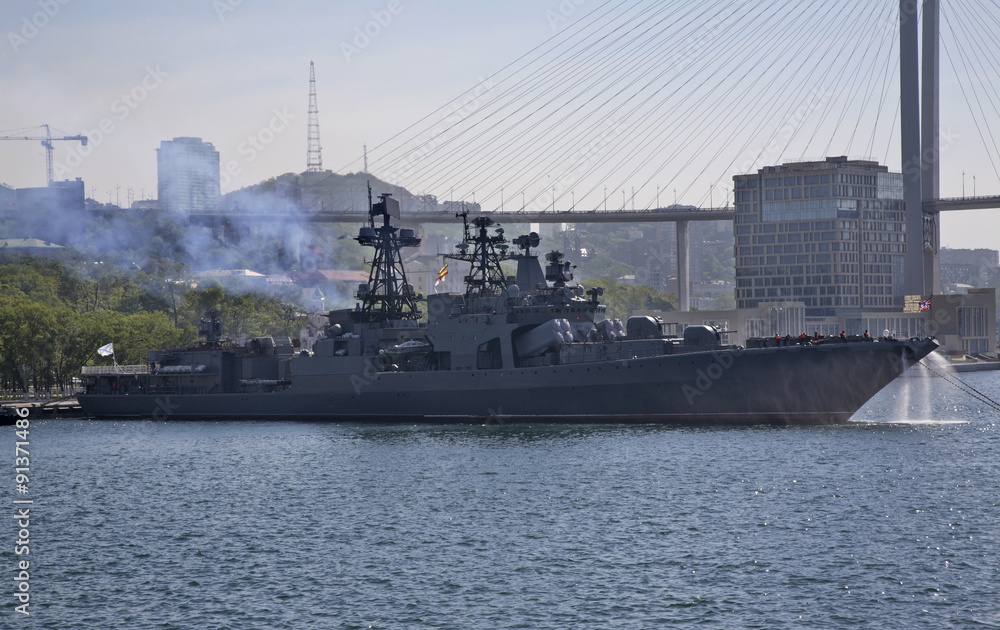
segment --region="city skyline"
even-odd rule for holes
[[[371,173],[419,192],[449,198],[448,188],[422,189],[423,181],[406,181],[380,169],[378,146],[468,90],[486,82],[523,54],[556,36],[600,5],[582,0],[528,0],[471,7],[457,2],[357,2],[347,8],[306,1],[278,8],[245,0],[183,1],[164,6],[141,6],[115,0],[97,7],[67,0],[18,1],[0,8],[0,78],[10,89],[0,108],[0,133],[49,124],[64,134],[87,133],[90,147],[64,141],[55,144],[56,179],[84,178],[88,197],[125,204],[131,199],[156,197],[156,149],[161,141],[180,136],[199,137],[219,149],[224,193],[284,173],[306,170],[308,63],[315,60],[324,167],[337,172],[360,171],[364,144],[371,153]],[[1000,184],[977,137],[976,122],[988,127],[994,120],[970,121],[955,76],[942,56],[942,131],[947,152],[942,161],[942,196],[999,194]],[[731,192],[734,170],[723,165],[669,187],[640,186],[638,206],[673,203],[676,189],[689,190],[677,202],[718,206]],[[994,211],[948,213],[942,217],[942,246],[995,248],[1000,216]],[[44,185],[44,151],[38,142],[4,142],[0,144],[0,182],[18,188]],[[738,7],[740,2],[677,2],[677,19],[701,8]],[[890,150],[884,163],[892,170],[900,170],[898,149]],[[626,186],[619,186],[611,203],[626,204]],[[563,210],[571,205],[569,191],[556,201]],[[522,191],[514,181],[507,190],[508,200]],[[477,199],[486,206],[500,205],[500,198]],[[454,196],[476,195],[475,186]],[[669,180],[654,173],[646,181]],[[832,145],[830,155],[844,154]]]

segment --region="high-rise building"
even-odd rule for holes
[[[753,174],[734,176],[735,214],[736,299],[738,308],[757,308],[761,303],[799,301],[806,306],[806,315],[819,317],[860,311],[899,310],[904,306],[903,274],[906,239],[902,173],[889,173],[888,168],[873,161],[851,160],[845,157],[831,157],[823,161],[789,163],[765,167]]]
[[[219,154],[211,143],[203,142],[200,138],[188,137],[177,137],[170,141],[162,141],[157,151],[158,175],[158,202],[160,209],[186,213],[216,211],[219,205],[220,193],[220,161]]]
[[[86,209],[84,182],[79,177],[74,180],[54,181],[45,187],[16,189],[16,210],[6,236],[19,236],[25,238],[35,238],[64,245],[78,244],[86,239],[82,227],[86,220]]]

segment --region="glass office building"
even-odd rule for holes
[[[762,168],[757,173],[734,176],[735,212],[736,299],[738,308],[757,308],[761,303],[799,301],[805,305],[807,316],[821,317],[860,311],[899,310],[903,307],[903,266],[906,244],[902,173],[891,173],[877,162],[835,157],[816,162],[796,162]]]

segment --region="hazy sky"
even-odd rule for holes
[[[244,167],[228,188],[251,184],[269,176],[305,168],[309,61],[316,61],[324,166],[335,169],[362,152],[362,144],[387,136],[409,111],[434,108],[488,73],[519,49],[551,35],[538,2],[477,3],[472,11],[467,3],[400,0],[395,16],[388,12],[388,1],[353,2],[232,0],[183,0],[167,2],[124,0],[53,0],[59,11],[32,38],[13,47],[9,33],[20,35],[25,21],[41,10],[39,0],[5,0],[0,6],[0,30],[5,35],[0,51],[0,84],[5,88],[0,110],[0,132],[47,123],[71,135],[87,130],[93,150],[69,175],[83,177],[101,201],[107,199],[106,190],[117,185],[153,192],[156,184],[155,150],[161,140],[179,136],[198,136],[214,144],[224,160],[238,158]],[[44,184],[44,153],[38,143],[1,143],[0,181],[19,187]],[[373,18],[373,12],[388,22],[363,50],[349,59],[342,51]],[[240,144],[266,127],[280,130],[251,160],[239,153]],[[58,145],[57,161],[66,162],[68,146]],[[95,133],[106,118],[114,128],[108,133]]]
[[[372,148],[489,77],[601,4],[593,0],[508,0],[501,2],[406,0],[358,0],[349,2],[238,0],[177,0],[169,2],[126,0],[4,0],[0,6],[0,135],[42,132],[36,128],[44,122],[67,134],[87,133],[91,143],[86,150],[74,142],[56,142],[56,179],[83,177],[90,197],[127,203],[130,188],[135,199],[156,197],[156,150],[161,140],[194,135],[214,144],[224,164],[235,163],[222,188],[226,192],[279,174],[305,171],[309,61],[316,63],[324,167],[339,172],[359,170],[363,143]],[[958,137],[945,156],[942,169],[942,195],[961,196],[964,170],[966,194],[1000,194],[1000,185],[979,136],[983,127],[1000,129],[1000,120],[987,118],[974,127],[949,66],[942,60],[943,122]],[[1000,211],[945,214],[942,239],[945,246],[1000,248]],[[0,182],[16,187],[44,185],[44,151],[38,142],[0,142]],[[730,185],[733,172],[721,172],[695,185],[699,190]],[[898,143],[886,160],[891,169],[899,170]],[[420,183],[402,181],[417,191],[447,196],[440,190],[420,190]],[[892,117],[896,103],[887,104],[881,125]],[[371,170],[379,176],[377,154],[373,151]],[[706,193],[679,201],[699,204]],[[988,77],[994,91],[1000,82],[996,75]],[[490,168],[487,154],[481,167]]]

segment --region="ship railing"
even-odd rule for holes
[[[103,366],[83,366],[80,373],[84,376],[99,375],[121,375],[144,374],[150,374],[149,365],[125,365]]]
[[[151,394],[176,394],[180,393],[178,387],[174,385],[152,385],[148,387],[148,392]]]

